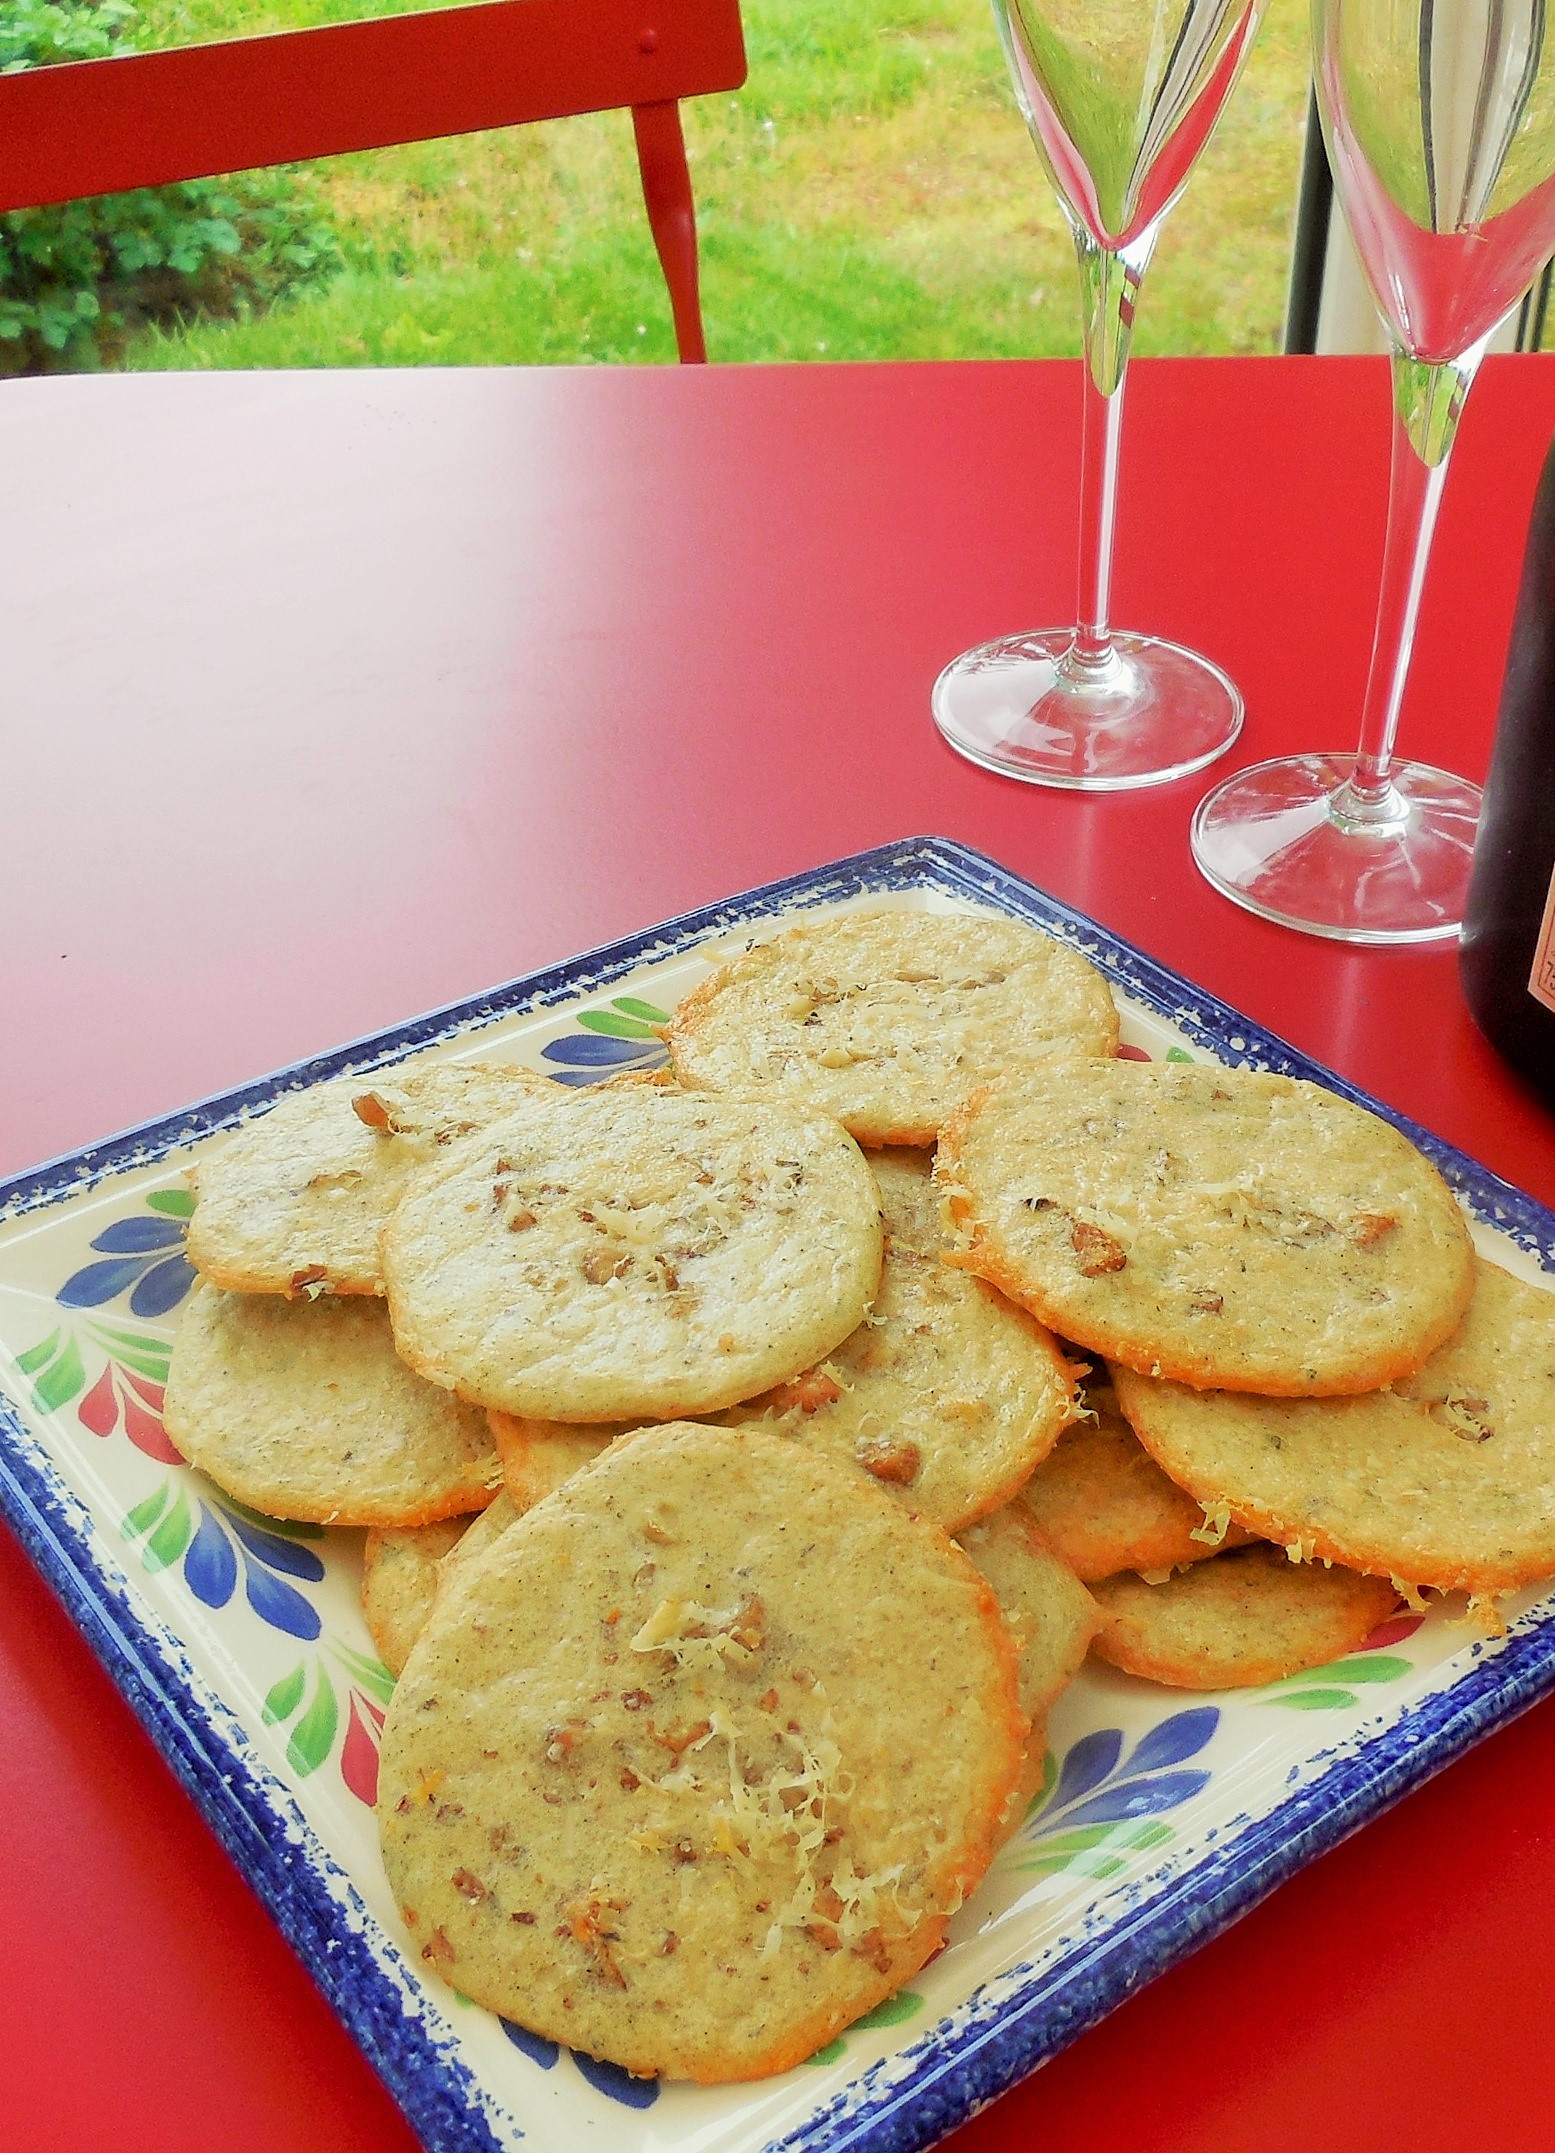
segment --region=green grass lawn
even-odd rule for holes
[[[1054,355],[1078,349],[1077,289],[1070,242],[1013,102],[986,0],[743,0],[751,78],[739,96],[689,102],[685,121],[699,208],[705,313],[711,356],[728,361]],[[641,207],[628,115],[615,113],[332,160],[315,167],[316,184],[346,242],[347,273],[256,318],[139,335],[125,363],[143,368],[672,359],[667,301]],[[1307,91],[1306,0],[1272,0],[1258,45],[1224,123],[1165,232],[1141,307],[1137,348],[1146,352],[1260,352],[1278,347]],[[355,0],[147,0],[137,38],[144,45],[363,13]]]

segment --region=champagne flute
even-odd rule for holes
[[[1304,754],[1260,763],[1217,786],[1198,807],[1191,840],[1199,869],[1228,897],[1266,918],[1333,939],[1379,945],[1455,936],[1462,918],[1480,793],[1468,780],[1393,755],[1429,552],[1455,430],[1474,375],[1494,332],[1555,246],[1555,55],[1543,0],[1313,0],[1315,85],[1337,191],[1392,347],[1393,435],[1388,517],[1376,627],[1356,754]]]
[[[1074,237],[1082,285],[1084,347],[1078,626],[1003,637],[965,653],[942,672],[933,691],[934,720],[951,745],[980,765],[1027,781],[1082,790],[1114,790],[1161,782],[1201,768],[1231,746],[1242,725],[1242,697],[1218,666],[1179,645],[1150,635],[1114,633],[1108,620],[1125,371],[1139,289],[1161,226],[1224,107],[1251,42],[1266,0],[993,0],[1018,101]]]

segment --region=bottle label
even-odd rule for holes
[[[1555,1013],[1555,875],[1553,873],[1535,946],[1533,960],[1528,981],[1528,989],[1533,998]]]

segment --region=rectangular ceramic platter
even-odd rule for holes
[[[158,1412],[168,1344],[190,1276],[179,1252],[186,1167],[212,1138],[286,1090],[416,1055],[520,1060],[571,1083],[663,1059],[650,1025],[722,958],[799,915],[851,908],[991,909],[1033,921],[1082,949],[1113,982],[1127,1043],[1146,1052],[1274,1068],[1360,1095],[1226,1008],[987,860],[942,840],[918,839],[762,889],[107,1143],[0,1188],[0,1500],[13,1524],[175,1769],[435,2153],[518,2144],[713,2153],[856,2147],[884,2153],[930,2144],[1312,1858],[1527,1704],[1555,1682],[1555,1602],[1525,1594],[1502,1637],[1482,1636],[1450,1608],[1403,1620],[1340,1665],[1261,1690],[1208,1696],[1169,1692],[1090,1663],[1051,1715],[1048,1791],[953,1926],[951,1946],[901,1995],[806,2066],[759,2085],[706,2089],[638,2081],[524,2035],[425,1974],[385,1886],[370,1805],[379,1721],[391,1687],[359,1613],[360,1533],[272,1527],[240,1513],[165,1444]],[[1441,1165],[1494,1257],[1529,1279],[1555,1268],[1555,1217],[1419,1130],[1403,1125]]]

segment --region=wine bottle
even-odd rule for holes
[[[1537,490],[1509,650],[1490,769],[1475,844],[1470,887],[1460,944],[1460,974],[1469,1009],[1492,1045],[1555,1102],[1555,449],[1552,444]]]

